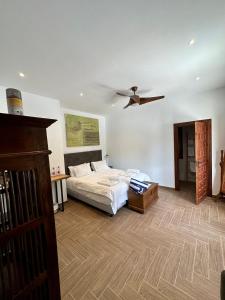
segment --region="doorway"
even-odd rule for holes
[[[194,195],[195,193],[196,176],[195,159],[195,129],[194,124],[190,124],[192,125],[186,126],[178,127],[178,132],[179,154],[178,165],[179,171],[179,179],[180,189],[183,190],[192,190]]]
[[[189,122],[174,124],[174,149],[175,171],[175,189],[178,190],[188,189],[192,190],[195,195],[195,203],[198,204],[208,196],[212,195],[212,154],[211,147],[212,149],[211,132],[211,120],[200,120]]]

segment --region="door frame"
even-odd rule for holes
[[[173,124],[174,132],[174,165],[175,185],[175,190],[180,190],[179,169],[179,142],[178,144],[179,139],[178,130],[180,127],[191,126],[191,125],[195,126],[195,122],[202,121],[203,121],[207,122],[208,128],[208,163],[209,161],[208,168],[208,173],[209,177],[208,184],[208,191],[207,196],[212,196],[212,123],[211,119],[204,119],[202,120],[197,120],[188,122],[178,123]]]

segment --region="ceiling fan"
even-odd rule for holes
[[[140,97],[140,96],[136,94],[136,92],[138,89],[138,87],[136,86],[134,86],[129,89],[133,92],[133,95],[127,95],[123,93],[119,92],[116,93],[117,95],[122,96],[129,97],[130,99],[128,103],[124,108],[124,109],[130,106],[135,105],[141,105],[154,101],[159,100],[165,98],[165,96],[146,97]]]

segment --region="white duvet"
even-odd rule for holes
[[[102,171],[93,172],[89,175],[77,178],[78,177],[72,177],[68,178],[67,183],[67,188],[70,190],[77,190],[77,189],[85,191],[104,196],[110,199],[111,203],[121,195],[128,192],[130,179],[134,178],[141,181],[148,181],[150,180],[148,175],[143,173],[133,171],[126,172],[121,170],[115,169],[107,169]]]

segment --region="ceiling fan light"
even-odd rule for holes
[[[195,39],[191,39],[189,42],[189,47],[193,46],[196,42]]]

